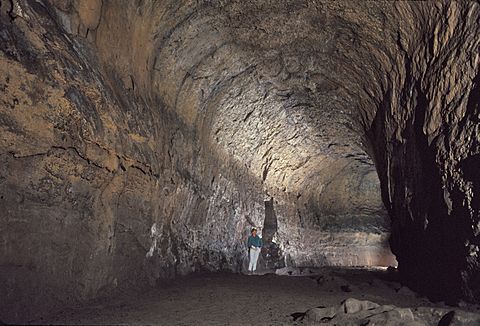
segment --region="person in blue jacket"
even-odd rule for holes
[[[253,273],[256,269],[257,261],[263,245],[263,241],[262,240],[257,234],[257,230],[254,226],[251,231],[251,235],[248,238],[247,245],[249,249],[249,264],[248,271]]]

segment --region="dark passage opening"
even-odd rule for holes
[[[262,236],[263,241],[265,250],[262,251],[262,257],[265,264],[265,269],[274,269],[281,268],[285,267],[284,257],[279,246],[274,241],[275,234],[278,230],[278,222],[274,207],[274,199],[272,196],[269,200],[264,202],[265,204],[265,217],[263,225]]]

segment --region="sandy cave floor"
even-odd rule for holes
[[[388,278],[387,272],[355,269],[340,269],[326,268],[321,270],[294,271],[292,276],[270,274],[260,275],[247,275],[228,273],[200,273],[178,278],[141,294],[125,295],[97,301],[83,307],[64,309],[59,313],[32,321],[31,324],[146,324],[169,325],[281,325],[304,324],[300,320],[295,321],[291,315],[318,306],[334,306],[349,298],[373,301],[380,304],[391,304],[396,306],[413,308],[422,307],[435,307],[443,309],[480,313],[480,305],[464,305],[460,308],[447,306],[443,302],[433,303]]]

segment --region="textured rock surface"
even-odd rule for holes
[[[244,240],[251,225],[260,226],[267,244],[262,259],[268,267],[323,265],[388,265],[394,260],[385,243],[389,224],[379,191],[393,222],[391,245],[403,274],[414,286],[458,296],[479,297],[479,207],[477,203],[479,136],[479,4],[475,2],[449,3],[420,3],[277,1],[84,1],[2,1],[0,7],[0,129],[0,180],[2,293],[6,293],[4,311],[21,314],[13,318],[27,318],[26,308],[95,297],[119,287],[153,283],[158,279],[205,268],[239,270],[245,254]],[[37,293],[49,288],[44,298]]]
[[[358,300],[354,298],[348,298],[339,305],[326,308],[313,308],[308,310],[303,317],[303,324],[334,325],[358,326],[365,325],[377,325],[400,326],[405,325],[414,326],[439,325],[470,325],[477,325],[480,321],[480,315],[475,313],[443,309],[442,308],[418,307],[414,309],[408,308],[402,308],[391,305],[382,305],[366,300]],[[446,324],[446,318],[450,320]],[[439,321],[444,319],[443,324]]]

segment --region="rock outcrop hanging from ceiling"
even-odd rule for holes
[[[478,198],[478,156],[480,149],[479,116],[480,90],[479,57],[480,7],[478,3],[467,2],[463,3],[427,4],[404,8],[399,12],[410,19],[403,21],[397,37],[397,54],[393,57],[395,65],[389,70],[383,93],[378,96],[378,109],[369,132],[382,185],[382,194],[392,220],[392,231],[391,246],[398,259],[402,275],[412,286],[440,297],[454,300],[462,295],[471,298],[480,298],[479,286],[480,268],[479,264],[480,226]]]
[[[266,1],[165,1],[160,3],[123,1],[1,1],[0,60],[2,94],[0,152],[2,166],[0,184],[2,214],[2,266],[9,313],[24,314],[26,301],[34,310],[53,303],[36,294],[49,287],[47,296],[65,303],[103,295],[119,287],[129,287],[200,269],[240,269],[245,252],[244,240],[251,225],[263,226],[268,245],[264,259],[267,266],[332,264],[355,265],[392,263],[392,257],[385,245],[388,223],[379,193],[378,169],[384,202],[393,222],[392,246],[404,275],[419,286],[433,279],[440,294],[455,291],[475,297],[478,274],[478,209],[475,205],[478,140],[478,26],[479,7],[477,3],[363,3],[300,1],[281,3]]]

